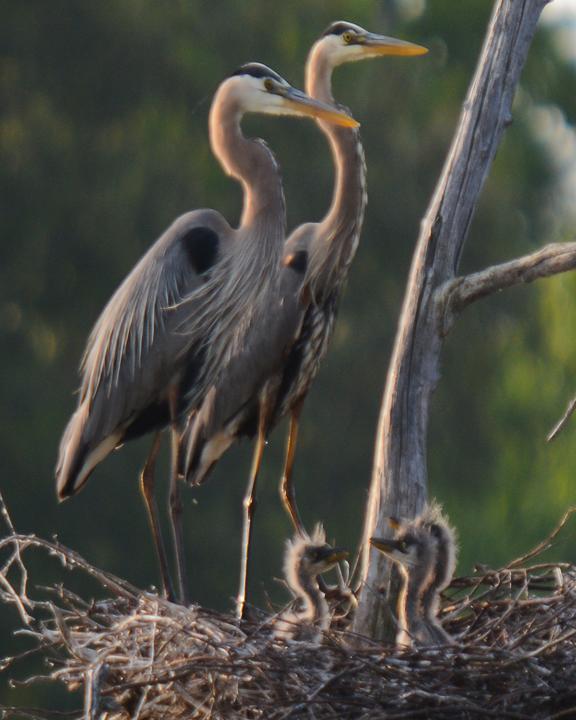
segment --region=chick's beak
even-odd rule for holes
[[[372,537],[370,540],[370,544],[376,549],[386,554],[392,553],[399,550],[399,542],[393,539]]]
[[[428,53],[428,48],[410,42],[386,36],[371,33],[367,33],[361,37],[360,46],[365,49],[366,54],[382,56],[413,56],[422,55]]]
[[[302,115],[308,115],[328,122],[333,124],[351,128],[355,128],[359,126],[358,122],[345,112],[338,109],[326,103],[314,99],[299,90],[290,87],[283,90],[282,96],[284,106],[295,114]]]
[[[320,559],[324,562],[331,564],[336,564],[336,563],[346,559],[349,555],[348,551],[342,548],[326,548],[322,553]]]

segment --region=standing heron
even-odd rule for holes
[[[176,556],[179,599],[186,599],[182,531],[182,508],[177,480],[178,444],[183,419],[202,401],[212,375],[231,357],[242,350],[242,333],[273,303],[285,236],[285,208],[280,174],[274,156],[262,140],[245,138],[239,125],[245,113],[320,117],[352,127],[358,124],[348,115],[305,95],[264,65],[250,62],[220,84],[211,107],[209,125],[211,148],[226,173],[240,182],[245,195],[240,226],[233,229],[219,212],[205,208],[184,214],[152,245],[113,295],[91,332],[81,365],[81,384],[78,406],[63,434],[56,470],[57,495],[62,500],[78,492],[94,469],[109,453],[124,442],[153,431],[156,435],[139,481],[152,530],[165,593],[173,595],[153,491],[155,464],[160,445],[160,431],[169,424],[171,429],[172,465],[169,509]]]
[[[247,494],[244,503],[244,528],[242,566],[237,611],[242,615],[246,592],[249,553],[256,481],[266,439],[272,428],[286,415],[291,416],[281,488],[281,497],[294,526],[300,532],[305,532],[296,505],[292,482],[292,473],[300,415],[304,401],[325,354],[332,334],[340,296],[358,245],[366,202],[365,161],[359,135],[356,129],[333,128],[324,122],[318,122],[330,145],[336,174],[331,206],[322,221],[299,226],[286,241],[284,257],[285,275],[296,269],[302,273],[302,282],[298,289],[300,320],[297,331],[286,345],[286,321],[271,312],[245,345],[246,352],[235,373],[221,380],[206,405],[191,421],[183,439],[185,446],[184,473],[191,484],[200,484],[218,459],[235,440],[242,436],[257,437]],[[412,56],[427,53],[426,48],[407,42],[371,33],[352,23],[336,22],[330,25],[310,50],[306,66],[306,89],[310,95],[324,102],[334,103],[331,86],[332,71],[341,64],[386,55]],[[294,310],[286,295],[283,304],[287,313]],[[262,354],[268,360],[262,373]],[[276,368],[272,375],[266,374],[271,366]],[[291,280],[284,278],[284,288]],[[283,342],[275,342],[279,334]]]

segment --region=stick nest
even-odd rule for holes
[[[319,644],[274,639],[271,629],[272,617],[262,615],[262,622],[240,627],[233,617],[195,606],[184,608],[138,589],[98,569],[58,543],[16,533],[2,507],[9,534],[1,540],[0,600],[17,608],[23,626],[20,631],[33,645],[17,656],[5,659],[0,669],[9,673],[20,658],[35,653],[47,661],[45,673],[24,682],[55,681],[77,693],[79,710],[66,716],[91,720],[263,719],[314,718],[404,719],[421,718],[576,718],[576,568],[568,563],[536,563],[537,556],[549,547],[574,510],[568,512],[554,532],[534,550],[499,570],[478,569],[475,575],[454,580],[442,604],[443,625],[457,641],[453,647],[401,650],[342,631],[330,630]],[[31,599],[28,589],[28,574],[22,556],[32,547],[56,556],[67,566],[86,572],[100,583],[108,599],[87,601],[63,586],[43,590],[48,599]],[[3,708],[4,717],[50,718],[54,711]]]

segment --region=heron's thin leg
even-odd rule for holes
[[[295,530],[301,535],[305,535],[306,531],[303,524],[296,504],[294,486],[292,480],[292,474],[299,427],[299,420],[304,402],[302,399],[292,407],[291,413],[284,468],[280,489],[280,493],[283,504],[290,517]],[[322,576],[318,576],[317,580],[321,591],[325,594],[328,592],[328,587]]]
[[[140,488],[145,504],[152,533],[156,553],[160,569],[164,596],[172,600],[174,596],[169,571],[165,545],[158,518],[158,510],[156,501],[154,495],[154,490],[155,480],[154,475],[157,456],[161,445],[161,434],[156,432],[150,452],[140,476]]]
[[[171,472],[169,498],[169,510],[176,562],[178,599],[181,604],[187,604],[187,583],[185,567],[183,526],[183,507],[178,479],[180,436],[177,420],[177,394],[174,388],[169,393],[169,400],[171,424],[170,432],[171,436]]]
[[[243,503],[243,526],[242,549],[240,580],[236,606],[237,618],[243,619],[245,611],[247,588],[248,584],[252,530],[252,523],[256,507],[256,495],[257,481],[266,442],[266,414],[263,401],[260,406],[257,441],[254,452],[249,481]]]
[[[303,401],[299,401],[292,409],[290,418],[290,422],[283,473],[280,488],[280,493],[283,504],[291,519],[293,526],[300,535],[305,535],[305,530],[296,504],[294,486],[292,480],[292,473],[298,434],[300,413],[303,405]]]

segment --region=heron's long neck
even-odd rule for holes
[[[421,597],[421,603],[423,612],[427,620],[436,621],[440,602],[440,592],[438,583],[435,578],[424,590]]]
[[[210,115],[210,138],[213,151],[226,173],[241,182],[244,191],[243,208],[239,229],[261,224],[273,226],[282,233],[281,242],[285,239],[285,207],[283,191],[279,168],[272,153],[263,141],[246,138],[241,131],[240,124],[242,113],[238,105],[233,102],[218,102],[214,101]]]
[[[325,282],[329,282],[333,273],[341,269],[340,276],[345,273],[356,252],[367,200],[366,189],[366,168],[363,150],[358,130],[340,127],[319,121],[319,126],[329,141],[335,169],[335,181],[331,205],[328,212],[319,225],[318,239],[323,251],[320,255],[312,248],[311,266],[316,262],[324,267],[318,267],[317,271]],[[311,49],[306,68],[306,90],[312,97],[334,105],[331,83],[333,69],[322,51],[321,45],[317,44]]]
[[[417,625],[422,618],[422,594],[427,578],[427,568],[422,568],[417,566],[407,571],[402,567],[403,581],[403,586],[398,599],[398,617],[400,629],[408,632],[412,636]]]
[[[436,619],[438,613],[440,602],[440,592],[449,585],[454,572],[456,559],[454,542],[449,535],[448,530],[443,530],[440,536],[436,543],[434,564],[430,580],[423,593],[422,600],[424,611],[428,619]]]
[[[316,624],[326,630],[328,618],[328,606],[325,598],[319,588],[317,578],[299,568],[296,574],[293,590],[300,597],[304,603],[304,608],[299,615],[302,621]]]
[[[249,329],[258,325],[259,319],[269,307],[271,294],[275,296],[286,233],[285,206],[279,169],[271,152],[262,141],[249,139],[243,136],[240,127],[242,111],[238,103],[221,88],[213,103],[210,115],[210,138],[213,151],[226,173],[240,181],[244,191],[244,205],[239,227],[223,261],[217,264],[203,290],[202,310],[195,313],[196,321],[201,328],[204,322],[213,322],[213,318],[218,318],[216,329],[211,331],[213,339],[205,366],[205,372],[217,375],[225,364],[243,348]]]

